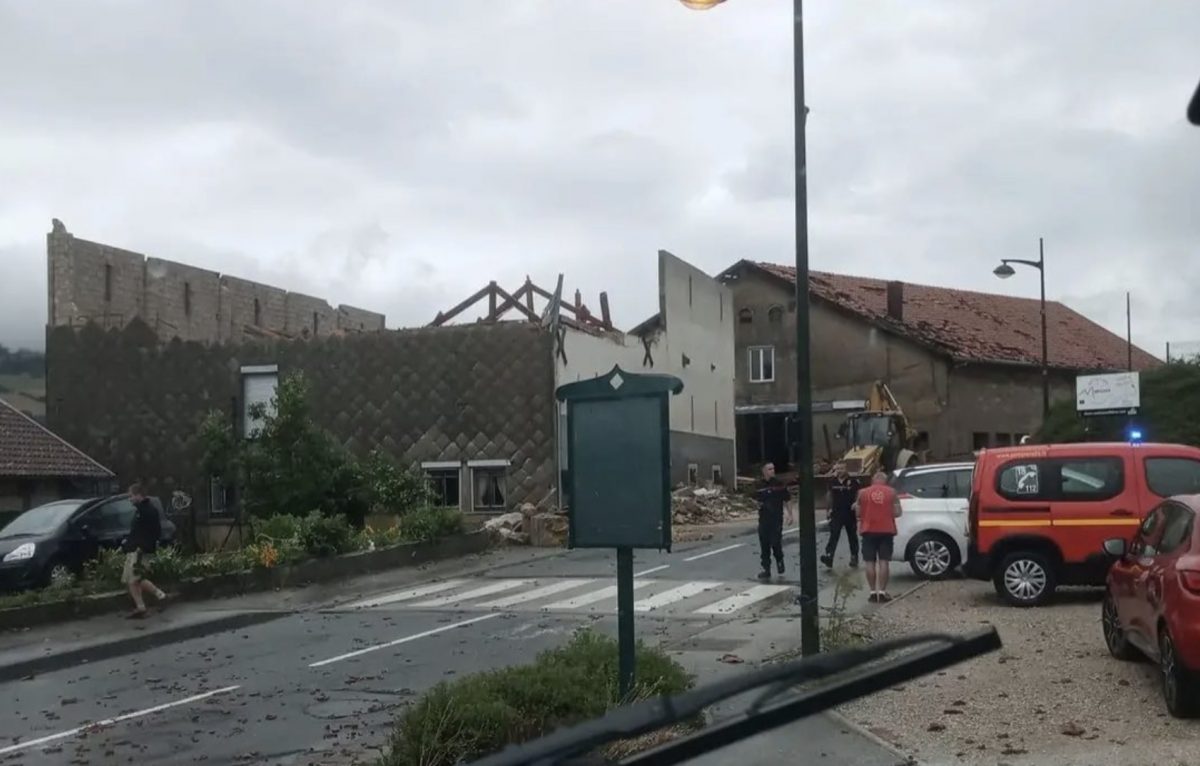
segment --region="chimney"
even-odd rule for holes
[[[886,286],[887,306],[887,315],[889,319],[898,322],[904,322],[903,312],[904,304],[904,283],[900,281],[889,281]]]

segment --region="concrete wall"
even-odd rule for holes
[[[1041,377],[1038,369],[1019,366],[956,364],[945,356],[877,327],[826,302],[814,301],[810,309],[813,394],[814,401],[865,400],[873,380],[886,381],[916,431],[927,433],[934,458],[961,457],[972,453],[974,433],[1003,434],[1033,433],[1041,424]],[[736,311],[750,310],[752,321],[736,323],[737,365],[736,400],[738,405],[795,404],[795,311],[791,291],[780,282],[750,270],[731,283]],[[774,382],[750,382],[750,347],[772,345],[776,349]],[[834,434],[843,417],[839,415],[819,415],[814,418],[814,453],[825,456],[823,424]],[[1052,393],[1054,399],[1073,397],[1073,376],[1055,372]],[[779,321],[771,321],[771,308],[780,308]],[[835,438],[832,451],[836,453],[845,446]]]
[[[222,341],[241,342],[245,336],[244,328],[249,324],[272,332],[281,333],[286,331],[286,307],[287,291],[227,275],[221,275],[220,281],[219,332]]]
[[[343,332],[378,331],[384,329],[385,315],[344,305],[335,309],[324,300],[191,266],[76,238],[57,220],[47,238],[49,290],[48,295],[48,326],[80,326],[92,321],[103,328],[121,328],[137,317],[150,326],[163,341],[175,338],[205,342],[240,342],[251,325],[271,332],[309,338],[315,332],[322,337]],[[259,305],[256,324],[255,300]]]
[[[242,365],[276,364],[281,375],[302,371],[311,386],[310,405],[316,421],[355,454],[379,448],[408,466],[427,461],[507,460],[507,506],[541,501],[555,488],[553,370],[550,333],[525,323],[482,324],[321,337],[310,341],[266,340],[241,344],[163,343],[148,325],[138,320],[119,330],[105,331],[96,326],[49,328],[47,340],[48,423],[59,435],[116,471],[122,484],[141,478],[161,498],[178,488],[188,493],[202,510],[207,510],[207,479],[203,474],[197,428],[208,411],[239,409]],[[469,511],[471,469],[462,469],[462,493]]]
[[[152,257],[145,260],[145,303],[142,318],[162,336],[201,341],[219,338],[220,290],[220,275],[215,272]]]

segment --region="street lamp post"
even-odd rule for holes
[[[805,105],[802,9],[802,0],[793,0],[794,137],[795,145],[795,240],[796,394],[797,406],[793,438],[795,461],[799,479],[798,498],[798,525],[802,656],[819,653],[819,628],[816,531],[813,466],[813,438],[809,298],[808,240],[805,133],[807,109]],[[687,7],[698,10],[709,10],[726,0],[679,0]]]
[[[1010,264],[1019,264],[1033,267],[1039,271],[1040,283],[1041,343],[1042,347],[1041,369],[1042,379],[1043,425],[1049,416],[1050,402],[1047,333],[1047,316],[1045,286],[1044,247],[1044,239],[1039,237],[1039,261],[1016,259],[1002,259],[1001,264],[994,269],[994,274],[1003,279],[1009,278],[1016,273]]]

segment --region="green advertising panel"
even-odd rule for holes
[[[671,542],[669,418],[669,397],[682,390],[682,382],[673,376],[632,374],[616,368],[605,376],[559,387],[558,398],[567,404],[569,547],[653,548],[670,550]]]

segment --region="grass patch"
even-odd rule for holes
[[[582,630],[565,646],[540,654],[532,664],[484,672],[436,685],[399,717],[388,754],[380,761],[381,766],[448,766],[473,760],[513,744],[538,738],[559,728],[599,716],[623,702],[682,692],[692,687],[693,679],[680,665],[660,650],[637,645],[637,682],[629,700],[620,699],[617,688],[618,649],[615,639]],[[650,736],[645,745],[660,741]]]

